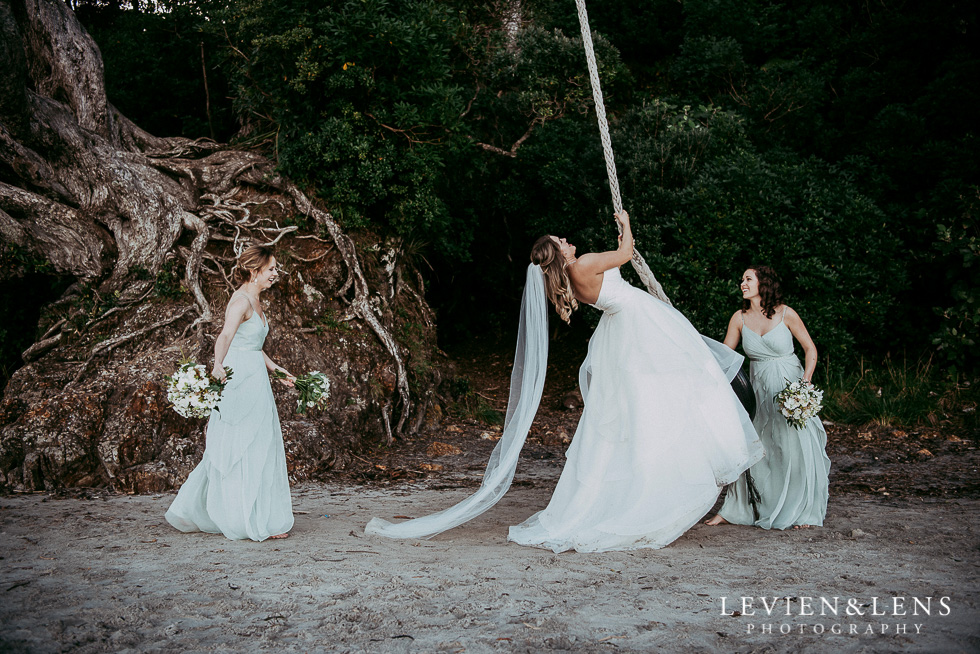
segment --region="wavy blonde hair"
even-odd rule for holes
[[[572,312],[578,308],[578,303],[573,294],[570,279],[565,269],[565,263],[559,247],[554,238],[549,235],[545,235],[537,240],[532,247],[531,254],[531,261],[541,267],[544,276],[546,297],[554,304],[558,314],[563,321],[569,324]]]
[[[256,274],[269,263],[274,256],[274,251],[272,247],[265,245],[251,245],[240,254],[237,260],[237,266],[234,271],[235,278],[242,283],[246,283],[250,281],[255,273]]]

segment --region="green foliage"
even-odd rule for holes
[[[453,78],[452,40],[460,21],[448,7],[438,2],[389,3],[384,0],[334,2],[320,7],[306,3],[258,0],[233,4],[222,16],[232,45],[226,62],[236,93],[236,109],[252,132],[275,134],[274,151],[284,172],[311,187],[335,209],[347,228],[371,226],[403,235],[420,234],[461,257],[467,240],[445,238],[450,220],[438,188],[444,163],[442,154],[454,138],[453,127],[466,102],[465,92]]]
[[[71,304],[77,310],[69,320],[77,330],[82,330],[88,321],[98,318],[107,311],[117,306],[121,291],[116,290],[111,293],[100,293],[96,284],[92,283],[86,283],[80,285],[76,294],[72,296]]]
[[[833,361],[851,360],[854,346],[881,337],[881,325],[899,309],[896,299],[905,283],[899,255],[900,245],[885,214],[858,190],[847,174],[814,158],[802,158],[790,152],[759,154],[747,139],[737,114],[706,107],[695,108],[656,101],[622,116],[613,136],[624,164],[620,180],[624,195],[629,198],[637,245],[674,302],[702,332],[720,339],[732,313],[741,305],[736,281],[748,265],[766,263],[775,267],[788,283],[791,304],[804,318],[820,348]],[[579,207],[600,206],[602,202],[582,195],[588,184],[574,175],[575,165],[564,158],[536,167],[536,186],[541,204],[561,207],[561,211],[529,221],[536,233],[560,233],[574,240],[582,252],[611,248],[616,234],[608,218]],[[562,134],[567,146],[571,146],[568,133]]]
[[[632,214],[639,247],[675,302],[703,332],[718,337],[739,301],[734,279],[750,263],[769,263],[782,273],[794,305],[835,370],[851,369],[858,357],[937,345],[947,368],[972,370],[978,319],[975,202],[980,160],[973,113],[980,100],[980,61],[970,43],[977,12],[963,3],[907,2],[867,5],[821,0],[779,4],[764,0],[589,0],[589,10],[625,206]],[[105,55],[112,100],[141,125],[176,125],[187,135],[207,135],[199,44],[204,43],[207,77],[223,92],[211,94],[213,113],[229,109],[214,97],[233,97],[242,146],[265,148],[286,172],[328,203],[346,227],[425,244],[418,258],[430,264],[429,298],[440,310],[440,338],[464,338],[472,331],[507,330],[513,324],[530,243],[545,231],[566,235],[584,251],[612,247],[616,238],[575,10],[567,0],[522,1],[520,30],[505,29],[511,4],[446,0],[336,0],[319,4],[294,0],[166,0],[163,12],[137,12],[93,0],[91,27]]]
[[[638,82],[626,91],[631,95],[652,89],[663,90],[670,57],[680,45],[683,38],[683,4],[674,0],[588,0],[587,5],[590,26],[595,34],[615,45],[618,56]],[[525,0],[522,4],[528,12],[528,17],[534,24],[549,29],[559,29],[568,35],[580,35],[580,26],[574,5],[567,0]],[[605,53],[600,53],[600,62],[609,60]],[[579,66],[585,59],[580,52]]]
[[[154,289],[154,294],[157,298],[164,299],[179,299],[187,290],[183,285],[183,271],[177,258],[171,258],[166,261],[159,271],[156,277]]]
[[[4,277],[18,276],[34,273],[45,275],[54,274],[55,270],[52,264],[29,249],[7,241],[0,241],[0,267],[4,272]]]
[[[135,119],[140,127],[157,136],[208,137],[226,141],[236,130],[226,77],[218,66],[224,39],[217,31],[209,28],[205,14],[210,11],[210,3],[181,0],[164,0],[151,3],[135,3],[124,9],[120,3],[101,0],[78,0],[74,3],[76,15],[99,45],[106,73],[107,98],[125,115]]]
[[[331,309],[327,309],[323,313],[319,320],[315,326],[318,335],[327,330],[346,332],[349,333],[353,331],[348,321],[341,320],[337,315],[337,312]]]
[[[973,369],[977,361],[976,339],[980,329],[980,232],[975,214],[980,204],[980,188],[974,187],[972,195],[959,219],[949,226],[937,225],[938,238],[937,249],[939,256],[938,264],[945,270],[951,301],[950,305],[934,309],[941,317],[940,329],[932,341],[950,366],[950,372],[955,373],[958,368]]]

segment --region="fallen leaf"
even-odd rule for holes
[[[426,452],[427,456],[432,457],[451,455],[457,455],[462,454],[462,450],[458,447],[454,445],[435,441],[429,445]]]

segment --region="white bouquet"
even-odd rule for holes
[[[330,382],[326,375],[319,371],[313,371],[295,379],[294,386],[299,392],[300,396],[297,405],[297,414],[305,414],[311,406],[321,410],[326,406],[330,390]],[[277,378],[286,378],[283,373],[277,371],[273,374]]]
[[[798,429],[802,429],[809,419],[817,415],[822,408],[823,392],[810,383],[801,379],[793,382],[787,381],[788,385],[774,397],[774,402],[789,424]]]
[[[182,361],[174,375],[166,377],[167,396],[175,411],[185,418],[207,418],[216,406],[221,398],[221,394],[227,382],[232,376],[232,369],[226,368],[226,378],[223,382],[209,374],[205,366],[201,364],[196,364],[192,361]]]

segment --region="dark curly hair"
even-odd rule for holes
[[[747,270],[753,270],[757,277],[762,310],[767,319],[771,319],[777,306],[781,304],[783,300],[780,277],[772,267],[765,265],[750,265]],[[751,307],[751,302],[743,299],[742,306],[742,311],[748,311]]]

